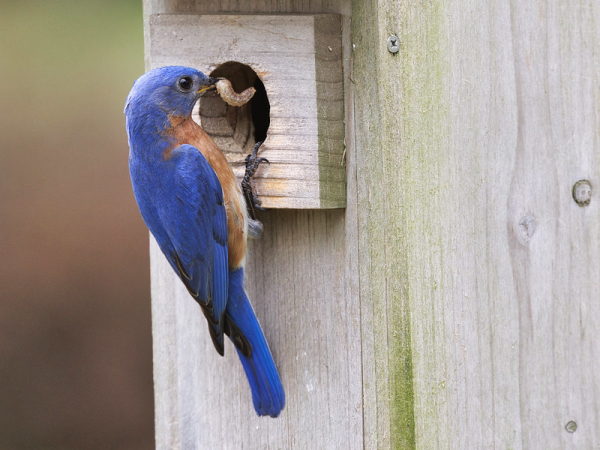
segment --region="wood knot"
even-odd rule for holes
[[[532,238],[536,230],[537,226],[537,222],[534,216],[528,213],[521,217],[518,223],[517,230],[517,235],[520,243],[524,245],[528,245]]]

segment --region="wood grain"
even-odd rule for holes
[[[361,297],[373,292],[374,308],[367,318],[377,324],[373,336],[363,336],[363,344],[375,348],[373,361],[363,350],[363,367],[381,375],[366,397],[377,397],[375,405],[365,404],[364,435],[375,436],[366,448],[477,449],[481,448],[554,449],[599,448],[600,342],[592,331],[600,321],[599,204],[580,207],[571,198],[572,185],[579,179],[599,180],[600,57],[598,53],[600,10],[593,2],[509,2],[482,1],[426,2],[355,2],[353,10],[356,150],[358,159],[359,215]],[[400,424],[410,424],[409,400],[405,395],[409,371],[413,371],[414,435]],[[398,33],[401,51],[393,56],[384,44],[389,35]],[[376,73],[376,82],[360,84],[369,73]],[[565,427],[572,420],[578,429],[571,433]],[[401,326],[393,328],[391,315],[397,317]],[[366,292],[362,291],[363,279],[369,279]]]
[[[153,244],[153,308],[158,449],[196,448],[535,449],[591,449],[600,447],[600,341],[597,330],[600,319],[600,209],[597,188],[600,184],[600,8],[591,0],[532,2],[482,0],[414,2],[394,0],[340,2],[230,1],[193,2],[146,0],[144,13],[269,13],[328,12],[342,14],[346,133],[347,207],[345,211],[270,211],[265,217],[265,236],[252,244],[248,260],[248,286],[284,379],[289,401],[280,420],[254,418],[241,368],[229,350],[225,362],[216,357],[200,316]],[[582,208],[573,201],[571,187],[583,178],[592,184],[591,204]],[[399,35],[400,53],[389,54],[385,43],[391,33]]]
[[[345,183],[336,182],[345,178],[344,161],[339,157],[344,151],[344,102],[341,38],[341,20],[339,15],[244,15],[154,14],[149,17],[149,63],[152,68],[167,65],[189,65],[213,76],[226,76],[238,92],[254,85],[257,75],[265,86],[271,111],[264,111],[271,123],[259,155],[270,160],[271,165],[262,165],[257,172],[255,187],[264,208],[307,208],[306,199],[311,197],[310,208],[338,208],[346,206]],[[198,121],[231,161],[251,152],[256,141],[253,123],[253,107],[249,104],[239,107],[227,106],[219,96],[200,100]],[[314,171],[304,172],[304,178],[297,178],[288,170],[280,170],[280,164],[291,166],[297,164],[314,166]],[[328,164],[332,156],[337,156],[338,165]],[[234,68],[232,61],[252,68]]]
[[[261,216],[266,230],[260,240],[251,241],[247,261],[247,284],[250,296],[280,371],[286,392],[286,408],[278,419],[256,417],[244,373],[231,345],[226,345],[225,358],[220,358],[210,347],[210,339],[201,313],[174,276],[155,243],[151,243],[156,433],[157,449],[308,449],[329,448],[362,449],[362,403],[360,318],[357,280],[354,274],[358,263],[355,219],[346,220],[345,210],[272,210]],[[324,130],[311,127],[308,111],[300,110],[293,123],[298,135],[280,155],[274,152],[268,158],[273,162],[294,163],[264,166],[275,183],[281,176],[301,181],[316,176],[315,170],[326,170],[331,166],[333,183],[342,182],[346,164],[352,165],[350,153],[351,137],[346,143],[348,150],[345,158],[342,149],[319,161],[320,166],[306,163],[306,151],[300,143],[309,135],[344,139],[344,120],[331,121]],[[249,11],[249,2],[211,2],[192,3],[148,0],[144,3],[146,22],[153,14],[192,12],[197,14],[254,12],[262,13],[333,13],[343,15],[345,45],[343,63],[349,65],[349,4],[313,2],[263,2]],[[280,122],[272,120],[268,138],[277,141],[287,128]],[[318,208],[314,198],[296,197],[307,208]],[[325,90],[323,94],[335,100],[340,99]],[[311,153],[317,162],[320,156],[316,150]],[[234,161],[238,171],[242,157]],[[272,204],[276,204],[280,197],[273,197]],[[293,59],[282,59],[287,65]]]
[[[386,43],[390,30],[397,30],[397,24],[386,26],[381,22],[387,17],[400,21],[399,15],[382,2],[353,2],[352,22],[353,64],[350,76],[354,81],[353,119],[356,156],[357,207],[359,262],[358,272],[360,291],[363,387],[363,405],[364,449],[414,448],[415,444],[411,342],[409,299],[406,294],[408,265],[408,251],[403,226],[406,207],[403,191],[406,187],[400,174],[403,170],[399,111],[401,86],[399,59],[388,53]]]

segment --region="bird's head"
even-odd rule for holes
[[[146,111],[146,115],[156,108],[171,116],[189,116],[197,99],[214,88],[219,79],[209,77],[196,69],[180,66],[166,66],[149,71],[136,80],[126,102],[125,113],[129,114],[131,109],[137,110],[139,108]]]

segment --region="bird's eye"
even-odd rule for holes
[[[188,76],[184,76],[179,79],[177,83],[178,86],[181,91],[186,92],[190,91],[192,89],[193,83],[192,79]]]

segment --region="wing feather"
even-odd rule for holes
[[[224,313],[228,296],[228,277],[227,220],[222,187],[213,169],[201,153],[195,147],[185,144],[174,149],[169,160],[162,163],[171,165],[166,172],[172,174],[167,181],[170,185],[163,188],[164,195],[159,195],[160,201],[155,205],[167,239],[158,242],[163,252],[191,295],[200,305],[207,319],[212,340],[218,352],[223,355]]]

